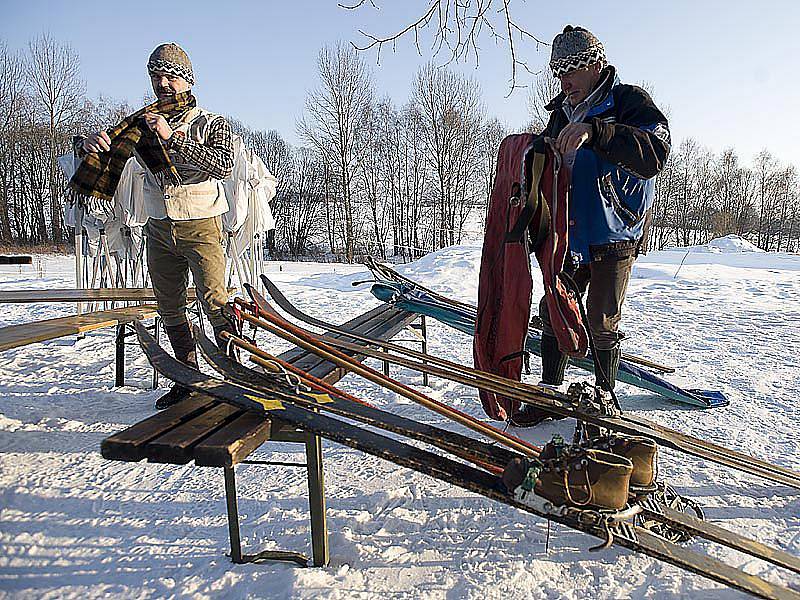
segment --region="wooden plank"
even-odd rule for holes
[[[358,332],[364,335],[381,339],[390,339],[418,317],[418,315],[402,310],[392,308],[392,313],[388,315],[383,321],[370,324],[369,329]]]
[[[210,396],[202,395],[195,395],[128,428],[105,439],[101,442],[101,455],[109,460],[138,461],[146,457],[144,448],[147,443],[179,425],[197,416],[200,412],[220,403]]]
[[[388,311],[393,310],[390,306],[383,304],[362,314],[357,316],[341,325],[343,327],[349,329],[359,330],[364,327],[366,323],[376,318]],[[282,359],[287,361],[294,362],[312,354],[301,348],[294,348],[281,355]],[[336,335],[329,332],[326,335]]]
[[[152,288],[59,288],[57,289],[44,289],[0,290],[0,303],[35,303],[44,302],[49,303],[72,302],[96,302],[129,301],[154,302],[156,299]],[[187,298],[193,301],[196,297],[196,288],[187,288]],[[228,288],[229,296],[236,293],[236,288]]]
[[[263,415],[239,409],[205,396],[197,396],[145,420],[103,441],[101,448],[104,457],[117,460],[139,460],[145,457],[154,462],[184,464],[194,459],[199,466],[211,466],[230,467],[242,461],[267,440],[287,442],[307,442],[307,433],[281,420],[270,421]],[[355,328],[362,333],[376,337],[391,338],[417,316],[388,306],[380,306],[348,322],[357,324]],[[334,365],[317,357],[316,374],[334,384],[346,373]],[[296,356],[294,363],[306,352],[292,350],[280,356],[285,359]]]
[[[32,256],[28,255],[0,255],[0,265],[27,265],[32,264]]]
[[[390,306],[383,306],[381,311],[367,321],[363,321],[358,328],[346,327],[364,335],[371,335],[374,337],[379,337],[383,329],[386,322],[391,320],[398,311]],[[325,363],[324,359],[311,352],[303,351],[302,356],[288,358],[280,357],[285,360],[289,360],[298,367],[310,373]],[[335,338],[348,339],[342,334],[327,332],[327,336]],[[324,366],[321,372],[324,377],[326,373]],[[406,314],[403,310],[399,314]],[[352,355],[352,352],[345,352]],[[388,325],[386,329],[391,328]]]
[[[364,331],[358,332],[368,336],[383,339],[390,339],[416,318],[415,314],[402,311],[396,309],[392,309],[392,313],[387,315],[385,319],[380,322],[374,322]],[[333,364],[320,358],[317,363],[304,370],[318,378],[325,378],[330,372],[336,368]],[[356,358],[363,360],[363,355],[357,355]],[[344,351],[350,355],[354,355],[354,352]]]
[[[156,315],[156,305],[140,305],[50,319],[0,328],[0,351],[6,350],[39,342],[47,341],[65,336],[74,335],[133,321],[139,319],[146,319]]]
[[[271,438],[271,421],[260,414],[248,411],[244,413],[199,443],[194,447],[193,454],[196,464],[201,466],[230,467],[242,461],[263,443]]]
[[[229,404],[221,403],[203,412],[186,422],[181,424],[148,443],[145,448],[147,459],[153,462],[177,464],[186,464],[193,458],[192,453],[193,447],[198,443],[211,435],[219,428],[232,420],[244,411]]]

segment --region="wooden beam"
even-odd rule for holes
[[[45,320],[0,328],[0,351],[67,336],[74,335],[134,321],[138,319],[146,319],[156,315],[156,305],[139,305]]]
[[[0,255],[0,265],[27,265],[32,264],[32,256],[26,255]]]
[[[55,289],[44,289],[0,290],[0,303],[31,303],[94,302],[129,301],[154,302],[156,299],[152,288],[59,288]],[[196,297],[196,288],[188,288],[187,293],[187,298],[193,301]],[[229,295],[235,294],[237,288],[228,288]]]
[[[108,460],[138,461],[146,458],[145,447],[150,441],[163,435],[177,426],[192,419],[202,412],[219,403],[216,399],[206,395],[196,395],[186,400],[133,425],[122,431],[104,439],[101,444],[101,455]]]

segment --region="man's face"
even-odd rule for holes
[[[155,72],[150,74],[151,81],[154,92],[158,99],[168,98],[178,93],[188,91],[191,87],[189,83],[182,77],[164,73]]]
[[[581,102],[590,94],[600,77],[600,73],[602,69],[600,63],[596,63],[583,68],[571,71],[559,77],[562,91],[566,94],[566,99],[569,104],[574,107]]]

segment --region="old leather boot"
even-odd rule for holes
[[[182,324],[173,326],[165,326],[165,330],[172,346],[176,359],[194,368],[198,368],[195,343],[188,321]],[[189,389],[177,384],[173,384],[172,388],[168,392],[157,399],[155,405],[156,410],[162,410],[180,402],[190,397],[194,393]]]
[[[174,405],[192,396],[193,391],[178,384],[174,383],[169,391],[165,394],[161,396],[155,401],[155,410],[162,410]]]

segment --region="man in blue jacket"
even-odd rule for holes
[[[646,92],[639,87],[620,83],[614,67],[607,64],[603,45],[590,31],[568,25],[553,41],[550,68],[560,81],[562,91],[547,106],[551,116],[543,135],[554,139],[556,147],[572,171],[569,211],[569,254],[563,271],[573,279],[581,294],[586,293],[587,327],[595,343],[597,364],[603,373],[596,373],[597,385],[608,391],[613,389],[620,357],[620,335],[618,331],[622,307],[634,260],[644,249],[656,175],[662,170],[670,150],[670,137],[667,120]],[[538,309],[544,324],[542,339],[542,383],[554,387],[562,385],[568,357],[560,351],[551,327],[546,305],[543,298]],[[519,426],[533,425],[548,415],[528,406],[511,418]]]

